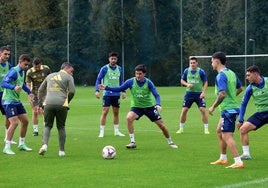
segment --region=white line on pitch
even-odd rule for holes
[[[261,178],[263,179],[258,179],[251,181],[243,182],[235,184],[228,185],[217,187],[215,188],[229,188],[242,187],[248,185],[256,184],[256,185],[261,183],[268,182],[268,178]]]

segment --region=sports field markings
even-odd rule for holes
[[[243,182],[235,184],[228,185],[217,187],[215,188],[228,188],[243,187],[249,185],[259,185],[257,184],[268,182],[268,178],[261,178],[263,179],[258,179],[250,181]]]

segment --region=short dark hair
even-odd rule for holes
[[[222,65],[225,65],[226,63],[226,57],[225,53],[221,52],[215,52],[212,56],[212,58],[217,59],[219,59]]]
[[[30,61],[30,56],[27,54],[22,54],[21,56],[20,54],[19,61],[19,62],[23,61],[27,61],[30,62],[31,60]]]
[[[42,64],[41,63],[41,62],[40,58],[36,57],[33,59],[33,63],[31,64],[36,65]]]
[[[67,67],[67,68],[71,67],[75,67],[69,62],[64,62],[61,66],[61,70]]]
[[[260,68],[259,70],[258,66],[254,65],[251,66],[246,69],[246,72],[255,73],[261,74],[260,73]]]
[[[109,57],[114,56],[116,56],[118,59],[119,55],[117,52],[110,52],[109,55]]]
[[[190,57],[189,60],[193,60],[198,61],[196,57]]]
[[[3,46],[0,48],[0,52],[3,52],[4,50],[9,51],[11,51],[9,46]]]
[[[140,64],[135,67],[135,71],[143,71],[141,72],[146,73],[146,66],[144,64]]]

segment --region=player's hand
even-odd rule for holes
[[[236,126],[239,131],[240,128],[243,124],[244,123],[238,122],[237,122]]]
[[[16,85],[14,89],[15,91],[19,91],[22,90],[22,86]]]
[[[28,99],[31,105],[34,101],[34,95],[32,93],[28,95]]]
[[[102,84],[99,84],[98,87],[99,89],[104,90],[105,90],[105,88],[106,86]]]
[[[189,88],[193,88],[194,85],[190,83],[187,83],[187,87]]]
[[[44,113],[43,112],[43,111],[42,107],[36,106],[33,107],[35,113],[40,114]]]
[[[126,92],[122,93],[122,99],[125,99],[126,97],[126,93],[124,93]]]
[[[200,99],[206,98],[205,97],[205,93],[203,91],[200,95]]]
[[[156,108],[159,113],[162,112],[162,107],[160,105],[156,105]]]
[[[213,113],[215,109],[212,105],[211,107],[209,107],[208,111],[210,115],[213,115]]]
[[[99,91],[96,91],[95,94],[96,98],[100,99],[98,98],[100,98],[100,94]]]

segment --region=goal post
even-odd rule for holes
[[[244,84],[242,85],[246,86],[247,85],[247,81],[245,75],[246,70],[249,66],[253,65],[257,65],[260,69],[261,70],[261,74],[265,76],[265,75],[268,76],[268,54],[252,54],[248,55],[226,55],[227,59],[226,63],[227,67],[235,71],[242,82],[244,79]],[[208,76],[208,78],[210,81],[209,77],[212,73],[215,76],[212,72],[211,67],[211,55],[192,55],[188,58],[194,57],[198,58],[199,66],[205,70]]]

